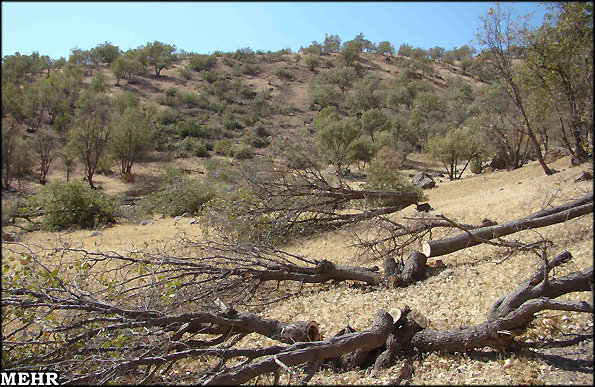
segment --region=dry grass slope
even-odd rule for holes
[[[518,283],[532,274],[541,261],[537,256],[522,252],[501,263],[497,263],[505,256],[505,249],[487,245],[481,245],[441,257],[447,268],[433,276],[406,288],[394,289],[374,289],[346,283],[330,283],[305,286],[302,295],[271,306],[260,313],[285,321],[317,320],[326,338],[348,325],[358,330],[368,330],[378,309],[389,309],[406,305],[423,313],[429,319],[431,329],[450,329],[483,322],[489,308],[496,299],[512,290]],[[544,312],[522,339],[529,342],[546,340],[553,337],[560,341],[578,334],[590,334],[591,338],[569,347],[532,349],[519,353],[497,353],[490,351],[479,351],[464,355],[427,354],[414,361],[410,382],[414,384],[592,384],[593,339],[593,316],[575,313]],[[462,222],[479,223],[485,217],[501,222],[525,216],[544,207],[549,202],[558,205],[592,192],[592,181],[574,182],[582,171],[593,166],[569,167],[569,157],[551,164],[559,173],[546,177],[535,161],[517,170],[474,175],[452,182],[445,181],[425,193],[435,211]],[[49,246],[60,241],[94,250],[124,252],[140,248],[159,248],[184,235],[195,240],[203,237],[199,226],[189,224],[189,218],[154,218],[149,225],[123,224],[95,232],[82,230],[66,233],[33,232],[22,237],[25,244]],[[537,239],[540,235],[555,242],[549,252],[553,255],[567,248],[573,254],[573,262],[558,270],[557,275],[591,266],[593,257],[593,217],[589,215],[533,231],[525,231],[508,237],[528,241]],[[354,248],[349,247],[353,233],[366,226],[360,225],[334,232],[322,234],[295,242],[285,249],[312,259],[327,259],[340,264],[383,266],[381,262],[359,256]],[[322,369],[310,382],[314,384],[389,384],[394,380],[399,364],[389,369],[380,371],[362,370],[338,374]],[[271,345],[273,340],[248,335],[240,345]],[[416,214],[412,206],[393,216],[399,218]],[[187,360],[187,366],[197,368],[201,366],[199,361]],[[593,301],[591,293],[579,294],[581,299]],[[259,381],[265,384],[272,382],[264,378]]]

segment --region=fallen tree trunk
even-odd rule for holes
[[[289,367],[305,363],[316,364],[325,359],[336,357],[352,352],[358,349],[371,349],[379,347],[385,343],[393,323],[391,315],[379,309],[374,323],[369,331],[352,333],[309,345],[305,348],[299,345],[289,347],[275,355],[246,366],[239,366],[211,378],[203,384],[208,385],[235,385],[247,382],[253,378],[264,373],[275,372],[283,366]]]
[[[372,284],[378,284],[381,279],[380,274],[369,269],[361,267],[337,265],[326,260],[317,263],[317,266],[312,268],[307,267],[291,266],[281,267],[277,269],[261,270],[249,272],[249,274],[262,281],[268,281],[272,280],[281,281],[287,280],[304,282],[305,283],[319,283],[334,280],[340,281],[345,280],[351,280],[360,281]]]
[[[514,221],[502,224],[470,230],[449,237],[434,241],[428,241],[423,244],[422,250],[426,257],[435,257],[447,254],[483,243],[483,242],[525,230],[543,227],[562,222],[593,212],[593,200],[589,203],[559,211],[543,216],[537,217],[531,216]]]

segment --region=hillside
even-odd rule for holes
[[[13,181],[2,189],[3,309],[11,311],[3,322],[3,339],[9,339],[13,364],[38,359],[74,370],[108,367],[82,379],[127,383],[198,383],[224,366],[259,363],[250,350],[272,351],[293,341],[276,340],[253,329],[244,333],[238,312],[289,323],[315,321],[325,340],[347,327],[357,332],[369,330],[378,312],[409,307],[428,319],[427,330],[451,330],[483,323],[491,306],[565,249],[573,259],[553,271],[549,280],[593,267],[593,216],[589,214],[545,227],[522,231],[427,261],[423,277],[402,286],[389,277],[373,283],[350,279],[309,283],[304,280],[275,280],[303,263],[310,274],[324,261],[378,274],[386,272],[382,251],[356,246],[367,238],[382,237],[404,247],[390,256],[401,262],[413,251],[422,251],[422,242],[442,238],[488,221],[501,224],[593,194],[593,162],[576,163],[566,150],[550,106],[538,128],[552,174],[544,174],[513,103],[492,90],[458,60],[451,64],[431,59],[422,67],[410,57],[361,52],[356,63],[346,67],[340,52],[322,55],[314,66],[305,53],[244,51],[183,56],[159,72],[116,77],[113,65],[70,67],[35,74],[14,91],[29,109],[35,91],[44,90],[49,80],[80,71],[83,86],[55,118],[45,107],[28,116],[6,101],[6,127],[16,128]],[[434,352],[410,353],[384,369],[369,367],[344,371],[325,365],[311,375],[310,384],[593,384],[593,314],[558,310],[539,311],[521,334],[500,347],[495,345],[451,353]],[[108,145],[99,159],[92,184],[80,153],[71,167],[67,152],[85,127],[108,134],[139,124],[151,144],[124,174],[116,152]],[[457,228],[437,227],[419,235],[386,236],[429,215],[458,222]],[[54,156],[45,185],[39,182],[37,154],[51,131]],[[47,221],[44,205],[57,207],[58,218],[79,212],[90,213],[91,227]],[[422,171],[431,174],[437,186],[423,190],[411,184],[411,178]],[[282,367],[279,383],[298,383],[293,373],[306,374],[304,366]],[[562,300],[584,300],[583,308],[592,307],[594,293],[584,291],[563,295]],[[380,194],[412,194],[415,205],[391,202]],[[97,202],[112,206],[106,223],[93,211]],[[217,318],[202,325],[187,316],[218,313]],[[269,372],[250,381],[262,385],[272,384],[274,376]],[[67,367],[60,357],[62,344],[75,358]],[[79,183],[81,194],[74,199],[60,195]],[[501,161],[503,151],[516,147],[518,159]],[[191,70],[193,60],[214,61],[199,71]],[[146,121],[125,120],[127,113],[141,115]],[[416,205],[427,202],[432,210],[426,215]],[[483,110],[494,107],[505,110],[501,116]],[[461,149],[454,161],[443,157]],[[175,356],[166,368],[161,357]],[[224,360],[219,363],[209,350],[217,352]]]
[[[270,306],[257,308],[265,316],[287,321],[314,319],[319,322],[324,336],[329,337],[348,324],[358,330],[366,330],[372,322],[376,310],[408,305],[426,314],[433,329],[447,329],[482,322],[491,304],[499,297],[509,292],[523,279],[530,275],[541,259],[531,253],[520,253],[499,264],[506,255],[506,249],[485,245],[480,245],[442,258],[446,268],[432,269],[435,261],[429,260],[431,277],[406,288],[392,289],[361,287],[349,282],[305,285],[300,295]],[[519,352],[499,353],[488,350],[462,355],[427,354],[415,360],[409,382],[413,384],[591,384],[593,380],[592,366],[593,344],[592,337],[593,315],[550,311],[542,314],[521,338],[528,346]],[[574,182],[586,170],[592,167],[568,168],[569,158],[565,157],[552,165],[562,172],[546,177],[535,161],[513,172],[502,171],[472,176],[458,181],[438,183],[438,187],[425,191],[434,211],[462,222],[475,222],[484,217],[501,222],[524,216],[539,209],[550,200],[552,205],[563,203],[592,191],[592,183],[588,181]],[[146,248],[158,250],[183,236],[195,240],[200,240],[203,234],[199,225],[190,223],[190,218],[154,218],[147,224],[122,224],[96,231],[83,230],[63,233],[37,231],[23,236],[22,242],[30,246],[68,245],[93,251],[113,251],[123,253]],[[310,259],[327,259],[338,264],[370,266],[383,264],[358,255],[358,250],[350,247],[354,233],[366,228],[364,224],[308,238],[285,247],[290,251]],[[540,229],[539,234],[553,241],[552,254],[567,248],[574,257],[572,263],[557,274],[588,267],[592,262],[593,217],[588,215],[574,220]],[[337,373],[321,369],[310,382],[314,384],[387,384],[396,379],[400,363],[386,370],[378,371],[365,370]],[[275,342],[250,335],[238,346],[270,345]],[[198,373],[202,363],[189,359],[179,365]],[[393,220],[416,215],[413,205],[395,215]],[[514,239],[531,240],[538,236],[532,231],[525,231],[516,235]],[[559,342],[551,345],[532,344],[551,337]],[[589,299],[592,293],[577,295]]]

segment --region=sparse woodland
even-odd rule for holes
[[[60,381],[71,384],[510,384],[589,384],[593,382],[593,38],[592,7],[590,3],[552,3],[541,27],[530,29],[499,6],[482,16],[475,47],[425,49],[367,40],[363,33],[348,41],[331,34],[298,50],[192,53],[158,41],[125,52],[107,41],[91,49],[72,48],[69,59],[39,55],[6,55],[2,60],[2,370],[48,370],[60,372]],[[411,178],[424,171],[433,184],[425,186]]]

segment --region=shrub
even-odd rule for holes
[[[216,197],[216,193],[210,185],[192,178],[184,174],[179,170],[171,168],[167,168],[162,178],[161,184],[158,190],[149,195],[139,202],[140,209],[153,213],[160,213],[169,216],[178,216],[185,213],[192,214],[198,213],[204,204]]]
[[[245,160],[250,159],[254,157],[254,153],[251,147],[247,145],[240,145],[233,149],[233,157],[238,160]]]
[[[210,70],[208,71],[204,71],[202,72],[202,76],[203,80],[204,80],[210,84],[212,84],[221,78],[220,74],[215,70]]]
[[[270,145],[270,141],[268,139],[251,134],[253,135],[244,136],[243,141],[243,142],[255,148],[262,148],[266,147]]]
[[[182,93],[178,95],[181,101],[187,108],[192,109],[196,108],[205,109],[205,110],[209,108],[209,101],[205,96],[191,93]]]
[[[178,112],[170,109],[166,109],[161,112],[158,117],[158,122],[159,122],[164,125],[167,125],[176,123],[182,119],[181,114]]]
[[[217,60],[215,55],[207,55],[195,54],[189,57],[188,67],[195,71],[199,71],[208,70],[215,67]]]
[[[207,149],[207,145],[205,141],[200,140],[190,137],[188,137],[183,140],[181,144],[184,151],[188,152],[192,155],[198,157],[209,157],[209,150]]]
[[[260,73],[261,71],[260,66],[257,64],[253,64],[247,63],[242,66],[241,73],[245,75],[256,75]]]
[[[284,78],[289,80],[293,80],[295,79],[295,75],[289,70],[282,67],[277,67],[272,73],[280,78]]]
[[[179,91],[177,88],[173,87],[169,87],[165,89],[164,92],[167,97],[176,97],[179,92]]]
[[[39,204],[43,209],[43,214],[41,223],[43,228],[49,230],[61,230],[71,228],[93,228],[99,225],[112,223],[114,222],[118,206],[115,200],[97,191],[92,189],[87,185],[80,182],[65,182],[53,181],[41,189],[38,200]]]
[[[388,147],[382,147],[371,161],[367,169],[367,173],[365,189],[370,190],[380,190],[408,192],[417,191],[400,171],[405,159],[404,153]],[[374,201],[383,206],[399,205],[389,199]]]
[[[176,124],[176,134],[181,138],[191,137],[198,138],[204,138],[208,136],[209,128],[192,119],[188,120],[182,121]]]
[[[225,156],[230,156],[231,152],[232,145],[229,139],[221,139],[216,142],[213,149],[215,152],[217,154]]]
[[[178,71],[181,77],[187,80],[190,80],[192,77],[192,71],[187,68],[183,67],[185,68],[180,68]]]
[[[481,174],[483,169],[483,160],[481,155],[476,155],[470,159],[470,170],[475,174]]]
[[[316,56],[307,56],[306,59],[306,65],[310,71],[314,71],[316,68],[316,67],[320,66],[320,58]]]

